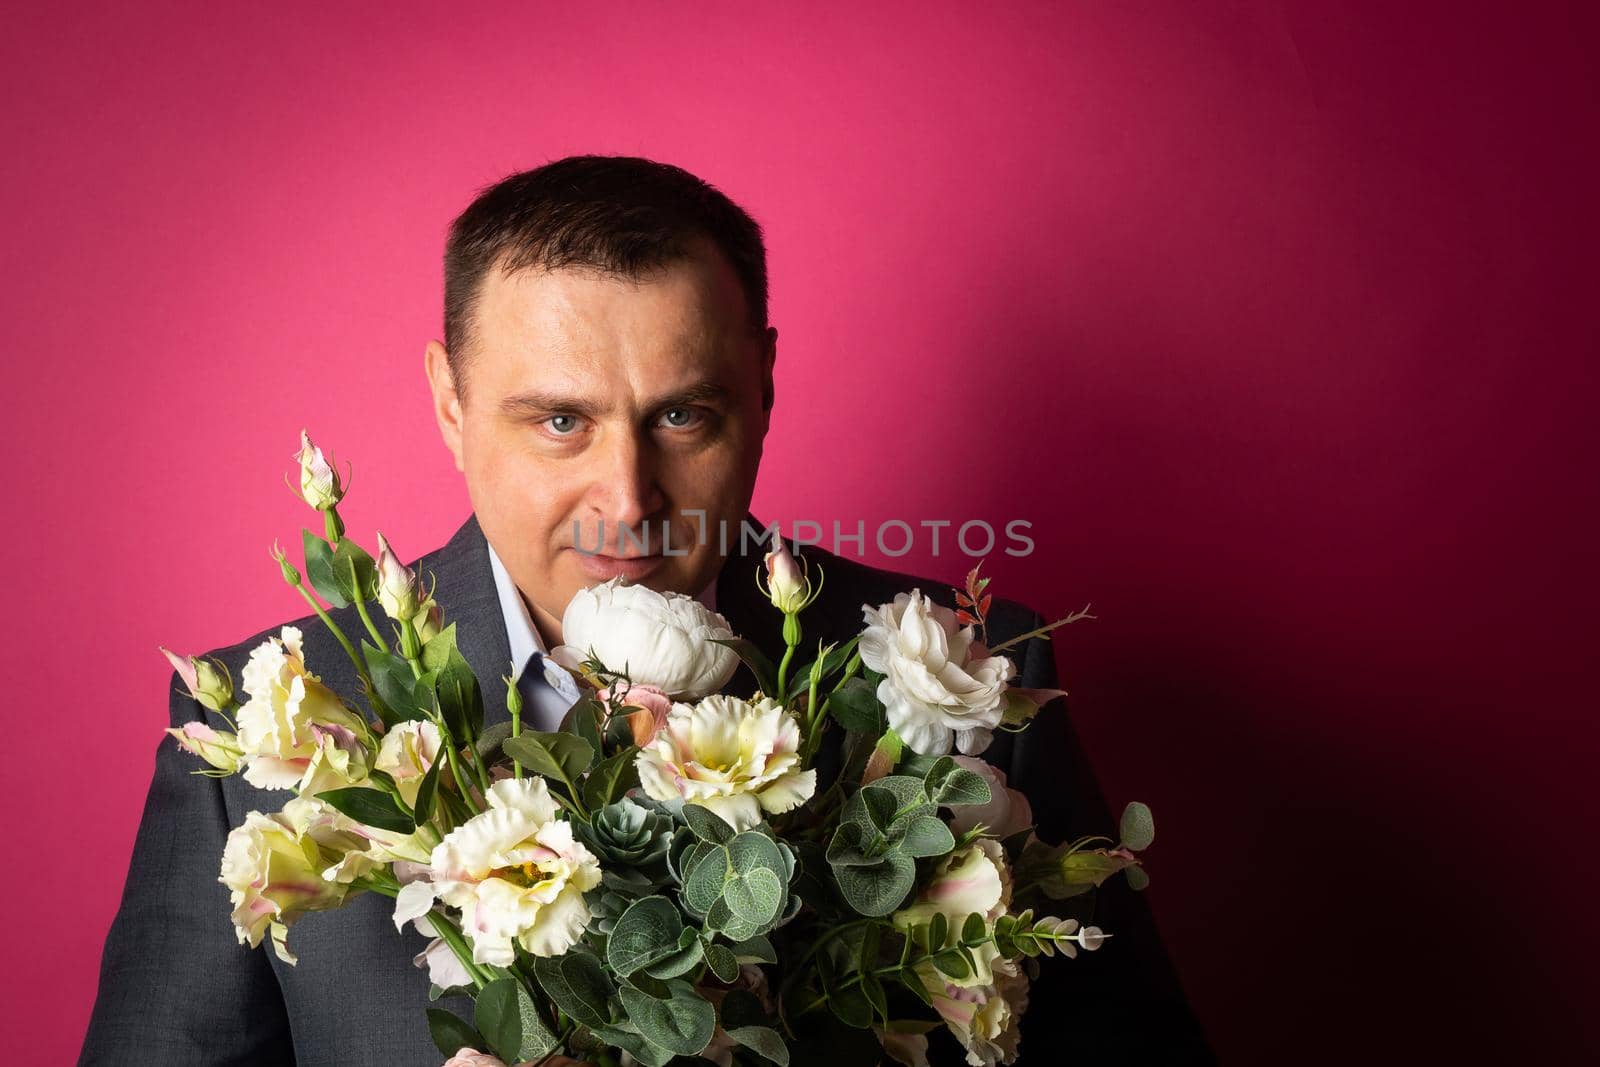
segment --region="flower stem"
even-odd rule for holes
[[[342,630],[331,618],[315,597],[306,590],[303,585],[295,585],[296,589],[327,628],[335,637],[346,652],[356,669],[358,675],[370,690],[374,688],[369,672],[363,660]]]
[[[359,614],[369,634],[372,638],[374,645],[381,649],[388,650],[388,643],[374,623],[364,600],[357,599],[355,603]]]
[[[456,956],[471,977],[476,988],[482,990],[490,981],[482,968],[474,962],[471,948],[454,922],[435,909],[427,914],[434,930]]]

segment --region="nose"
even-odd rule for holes
[[[604,522],[603,552],[619,556],[659,553],[661,533],[658,522],[646,522],[662,509],[665,499],[658,482],[658,458],[650,440],[628,432],[613,432],[596,447],[596,466],[589,496],[591,513],[597,524]]]

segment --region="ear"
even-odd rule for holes
[[[763,407],[770,423],[770,414],[775,402],[774,371],[776,356],[777,328],[768,326],[763,339]]]
[[[431,389],[434,413],[445,445],[452,454],[458,471],[464,470],[462,404],[449,363],[447,350],[439,340],[430,340],[425,351],[425,370]]]

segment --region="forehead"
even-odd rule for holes
[[[694,254],[668,262],[635,278],[584,267],[550,269],[535,267],[511,273],[496,268],[486,276],[476,303],[473,327],[475,376],[496,377],[502,370],[522,378],[526,362],[650,361],[674,360],[714,363],[734,353],[744,353],[755,337],[748,328],[743,288],[724,258],[713,249],[700,244]]]

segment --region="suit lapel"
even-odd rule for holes
[[[478,678],[485,709],[485,722],[489,725],[509,720],[503,676],[513,673],[508,635],[485,539],[474,513],[470,515],[446,545],[425,556],[416,564],[424,574],[431,574],[436,583],[436,596],[447,612],[445,623],[456,623],[456,645]]]

